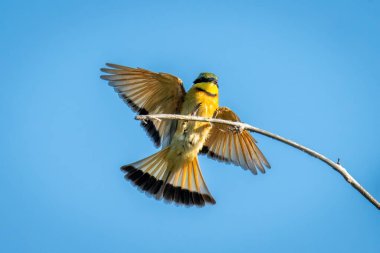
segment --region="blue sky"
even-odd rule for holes
[[[368,1],[344,1],[135,1],[1,1],[0,6],[1,47],[0,141],[0,252],[303,252],[380,252],[380,213],[335,172],[324,164],[288,146],[256,134],[260,147],[273,167],[264,175],[255,176],[237,167],[202,158],[200,164],[211,192],[217,201],[217,205],[204,208],[185,208],[166,204],[147,197],[125,181],[119,167],[147,156],[156,151],[130,110],[101,78],[99,68],[107,62],[171,73],[180,77],[188,88],[199,72],[210,71],[219,75],[220,103],[233,109],[243,121],[300,142],[335,160],[340,157],[342,163],[356,179],[376,197],[380,198],[379,118],[380,100],[380,4],[378,0]]]

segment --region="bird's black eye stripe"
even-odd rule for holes
[[[217,84],[217,80],[214,78],[210,78],[200,77],[202,78],[198,78],[192,83],[197,84],[195,83],[209,82],[213,82],[215,83],[216,82]]]

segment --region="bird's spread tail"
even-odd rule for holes
[[[143,191],[160,199],[164,198],[167,201],[190,206],[194,205],[199,206],[203,206],[208,203],[211,204],[215,204],[215,200],[211,195],[204,180],[199,166],[197,157],[194,158],[193,161],[186,163],[180,168],[171,168],[167,156],[170,146],[146,158],[131,164],[120,167],[126,173],[125,178],[129,180]]]

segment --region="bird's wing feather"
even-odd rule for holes
[[[267,160],[257,146],[256,141],[247,130],[241,132],[232,130],[229,125],[215,123],[212,127],[205,143],[200,153],[207,154],[208,157],[221,161],[229,163],[232,163],[245,169],[249,169],[252,173],[257,174],[257,168],[263,173],[265,173],[264,164],[267,168],[271,168]],[[213,116],[215,118],[233,121],[240,121],[239,117],[231,110],[226,107],[219,107]]]
[[[109,81],[109,85],[112,86],[122,99],[136,112],[140,115],[155,114],[163,113],[168,114],[172,114],[179,113],[186,92],[180,79],[172,75],[165,73],[157,73],[139,68],[132,68],[114,64],[107,63],[108,68],[103,68],[100,70],[110,75],[102,75],[101,78]],[[176,128],[176,121],[147,120],[141,123],[157,147],[161,145],[166,146],[170,143],[171,138]]]

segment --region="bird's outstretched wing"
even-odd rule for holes
[[[184,99],[185,91],[181,80],[175,76],[165,73],[157,73],[139,68],[132,68],[114,64],[107,63],[108,68],[103,68],[100,70],[111,75],[102,75],[101,78],[109,81],[109,85],[112,86],[122,99],[136,112],[140,115],[155,114],[163,113],[166,114],[175,114],[179,112]],[[170,121],[149,120],[140,122],[157,147],[161,145],[167,146],[176,128],[176,121]]]
[[[251,136],[249,132],[245,130],[241,132],[232,130],[230,126],[223,124],[213,124],[212,128],[206,141],[200,153],[207,154],[208,157],[221,161],[234,164],[250,170],[252,173],[257,174],[257,167],[262,173],[266,173],[263,165],[270,169],[270,165],[256,144],[256,140]],[[239,117],[231,110],[226,107],[219,107],[213,116],[215,118],[233,121],[240,121]]]

